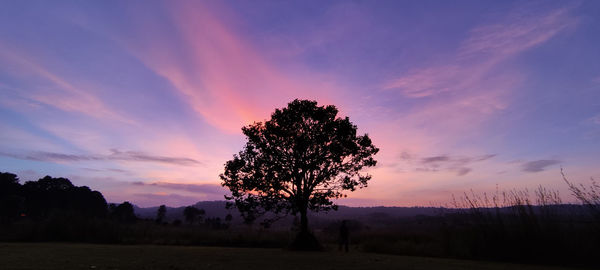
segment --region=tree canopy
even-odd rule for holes
[[[196,220],[200,220],[205,213],[206,212],[202,209],[199,209],[193,206],[187,206],[186,208],[185,206],[183,213],[186,221],[190,224],[194,224]]]
[[[113,219],[123,223],[132,223],[136,221],[137,219],[133,206],[130,202],[126,201],[118,205],[114,204],[110,204],[109,207],[110,213],[110,217]]]
[[[107,203],[103,196],[100,192],[92,190],[86,186],[74,186],[69,179],[63,178],[55,178],[47,176],[36,181],[28,181],[21,185],[17,176],[10,173],[0,173],[0,216],[5,222],[18,216],[24,216],[37,219],[44,219],[50,216],[59,213],[74,215],[88,218],[95,217],[104,217],[107,213]]]
[[[165,218],[167,210],[166,205],[160,205],[157,211],[156,223],[160,223],[159,224],[163,222]]]
[[[224,173],[220,175],[223,185],[231,191],[231,196],[226,196],[232,207],[234,204],[246,221],[252,221],[268,212],[273,213],[275,217],[264,218],[267,224],[287,214],[301,214],[301,232],[308,231],[307,211],[325,211],[338,208],[332,200],[347,196],[346,192],[365,187],[371,178],[369,174],[360,172],[363,168],[376,166],[376,161],[373,157],[379,150],[372,142],[368,135],[357,135],[357,127],[346,117],[338,117],[338,110],[334,105],[318,106],[316,101],[295,99],[286,108],[276,109],[270,120],[263,122],[256,122],[241,129],[247,138],[246,147],[226,163]]]

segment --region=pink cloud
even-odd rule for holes
[[[164,37],[147,33],[146,40],[141,44],[133,39],[119,38],[131,52],[155,72],[168,80],[187,103],[209,124],[229,133],[239,133],[241,126],[267,118],[274,108],[283,106],[294,98],[309,98],[327,102],[336,90],[326,80],[299,78],[286,73],[276,65],[268,62],[240,35],[221,22],[209,7],[201,6],[197,2],[192,4],[181,4],[171,6],[168,13],[172,19],[178,34],[176,38],[184,44],[183,48],[175,48],[175,43],[165,42]]]

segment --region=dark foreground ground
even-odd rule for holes
[[[333,252],[300,253],[276,249],[202,247],[167,246],[144,246],[75,244],[55,243],[0,243],[0,269],[7,269],[229,269],[259,269],[263,270],[274,269],[412,269],[525,269],[570,269],[556,267],[523,265],[446,259],[384,255],[356,252],[345,253]]]

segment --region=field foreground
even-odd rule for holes
[[[263,270],[272,269],[412,269],[525,269],[529,270],[538,269],[569,269],[556,267],[525,265],[446,259],[385,255],[355,252],[346,253],[334,252],[294,252],[277,249],[201,247],[167,246],[137,246],[115,245],[72,244],[58,243],[0,243],[0,264],[2,269],[259,269]]]

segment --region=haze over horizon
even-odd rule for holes
[[[75,184],[101,191],[109,202],[129,201],[140,206],[183,206],[206,200],[222,200],[226,190],[220,186],[219,174],[223,172],[224,163],[242,149],[245,139],[240,129],[245,125],[268,119],[271,113],[296,98],[316,100],[321,105],[334,105],[380,148],[368,187],[350,194],[338,203],[351,206],[424,206],[447,202],[466,191],[489,192],[499,189],[534,189],[540,185],[558,190],[566,201],[572,200],[560,174],[561,166],[571,181],[584,183],[591,177],[600,180],[600,1],[592,1],[234,1],[2,1],[0,11],[0,171],[17,173],[23,182],[48,175],[68,178]]]

